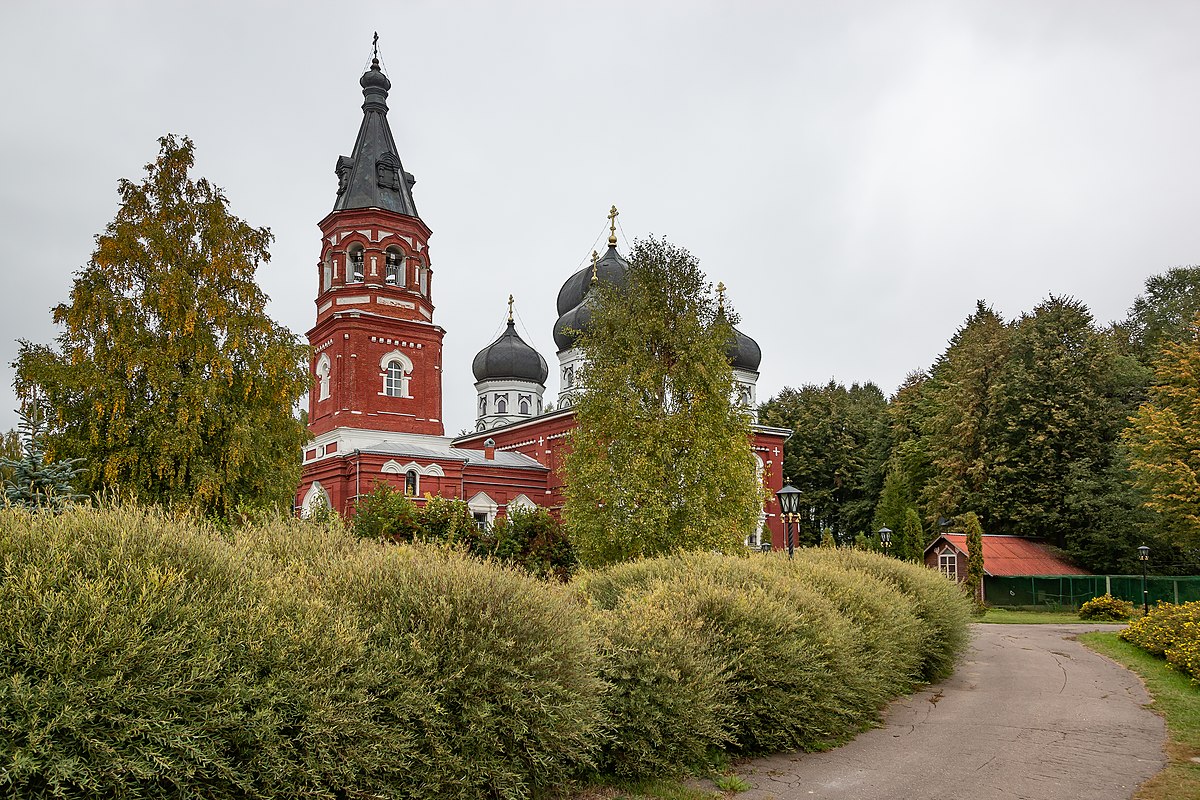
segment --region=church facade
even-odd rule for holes
[[[506,331],[476,355],[471,366],[476,380],[476,432],[455,438],[446,437],[442,415],[443,329],[434,322],[434,274],[428,246],[432,231],[419,216],[413,197],[414,177],[404,169],[387,119],[389,83],[376,58],[361,79],[363,117],[351,155],[336,160],[337,194],[333,209],[319,224],[322,236],[317,275],[316,322],[307,335],[313,350],[308,414],[312,440],[304,451],[296,504],[302,514],[321,501],[344,515],[351,515],[356,499],[384,480],[422,504],[426,495],[464,499],[479,524],[489,524],[512,508],[542,506],[558,514],[563,504],[563,464],[574,423],[574,400],[581,388],[576,378],[584,357],[575,340],[590,318],[588,290],[593,280],[622,281],[627,264],[618,251],[614,227],[606,253],[568,278],[556,297],[559,317],[554,330],[561,390],[554,411],[544,412],[548,362],[518,335],[510,313]],[[783,530],[773,493],[780,489],[783,443],[791,431],[754,425],[751,444],[768,497],[760,530],[746,544],[783,546]],[[761,352],[754,341],[737,330],[728,352],[737,385],[737,401],[753,408]]]

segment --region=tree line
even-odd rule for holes
[[[1056,545],[1080,565],[1095,572],[1126,573],[1138,569],[1136,546],[1150,545],[1156,570],[1178,574],[1200,571],[1200,456],[1195,452],[1200,438],[1200,267],[1180,267],[1150,278],[1123,321],[1100,326],[1084,303],[1072,298],[1051,296],[1030,311],[1008,321],[981,300],[930,367],[912,372],[890,399],[873,383],[845,386],[837,382],[786,389],[759,407],[760,421],[796,430],[785,449],[784,470],[804,493],[810,512],[802,535],[815,544],[826,529],[840,542],[872,545],[880,527],[893,529],[894,552],[901,557],[919,559],[926,544],[946,527],[961,530],[960,516],[974,511],[987,533],[1038,537]]]

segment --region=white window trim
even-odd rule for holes
[[[318,401],[328,400],[330,396],[330,382],[331,362],[327,354],[322,353],[316,364],[315,372],[319,380],[319,390]]]
[[[397,349],[384,355],[380,360],[380,376],[382,380],[382,386],[381,395],[412,399],[410,381],[413,370],[413,363],[404,353]],[[401,364],[402,374],[399,395],[388,395],[387,390],[388,365],[393,361],[397,361]]]

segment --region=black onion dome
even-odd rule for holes
[[[370,67],[360,78],[360,85],[363,89],[374,88],[379,88],[386,92],[391,90],[391,83],[387,76],[383,74],[377,58],[374,58]]]
[[[577,306],[569,310],[556,321],[553,331],[554,341],[560,352],[573,347],[580,333],[587,330],[590,325],[592,315],[590,299],[585,297],[584,301]]]
[[[496,379],[513,379],[531,381],[544,385],[548,375],[547,363],[541,355],[517,334],[514,323],[510,320],[506,329],[497,340],[480,351],[473,360],[472,369],[477,381]]]
[[[733,335],[726,349],[727,355],[733,368],[753,372],[757,372],[761,362],[761,349],[755,340],[733,328]]]
[[[595,268],[590,264],[573,274],[562,286],[557,299],[558,318],[553,329],[554,340],[560,351],[572,348],[581,332],[586,330],[592,319],[588,299],[594,271],[597,280],[621,286],[626,285],[629,264],[620,254],[614,245],[610,245],[605,255],[597,260]]]
[[[579,305],[583,300],[590,286],[593,270],[592,264],[588,264],[570,277],[561,287],[557,299],[557,311],[560,316]],[[602,258],[598,258],[595,271],[598,280],[625,286],[626,274],[629,264],[618,252],[614,246],[610,246]]]

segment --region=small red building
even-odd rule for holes
[[[302,514],[321,501],[346,516],[352,513],[356,499],[384,480],[422,503],[425,495],[463,499],[480,523],[489,523],[513,506],[543,506],[557,513],[562,506],[562,464],[574,420],[573,401],[580,387],[575,377],[584,356],[575,341],[590,319],[587,294],[594,280],[621,281],[628,264],[617,250],[614,207],[609,213],[613,231],[605,255],[568,278],[557,295],[559,319],[554,331],[560,374],[559,411],[544,413],[543,398],[548,371],[546,360],[518,336],[510,312],[507,330],[475,357],[477,420],[475,433],[454,439],[445,436],[442,414],[443,329],[434,322],[433,271],[429,242],[433,232],[419,216],[412,193],[415,179],[402,165],[387,118],[390,84],[376,58],[361,79],[363,117],[351,155],[336,159],[337,193],[333,209],[319,224],[322,240],[317,266],[316,322],[307,335],[313,350],[309,426],[314,439],[304,450],[296,504]],[[755,425],[751,441],[768,499],[760,530],[746,541],[756,547],[765,531],[775,546],[783,546],[783,527],[775,510],[774,493],[782,487],[782,449],[789,430]],[[737,385],[735,400],[753,409],[761,354],[755,341],[737,330],[728,352]]]
[[[1007,576],[1063,575],[1086,575],[1090,574],[1054,554],[1045,544],[1020,536],[983,534],[984,577]],[[938,570],[952,580],[959,582],[965,580],[968,562],[967,537],[962,533],[947,533],[937,537],[924,551],[925,566]]]

